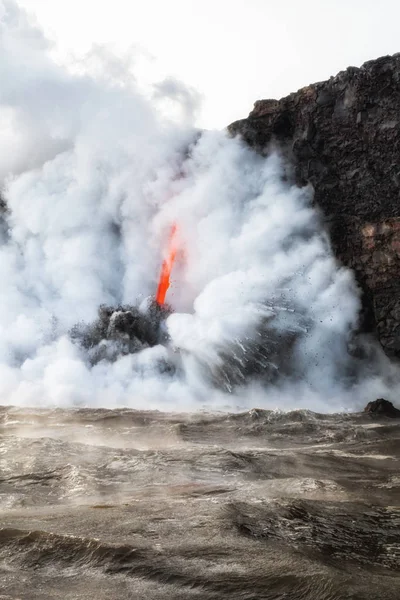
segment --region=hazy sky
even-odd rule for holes
[[[325,79],[350,65],[358,66],[366,60],[400,51],[400,1],[394,0],[274,0],[18,0],[20,5],[34,13],[50,38],[56,41],[62,58],[71,52],[80,55],[97,43],[114,43],[121,52],[132,45],[147,53],[147,60],[140,63],[143,77],[158,79],[171,75],[196,88],[204,97],[200,125],[222,127],[233,120],[246,116],[256,99],[280,97],[314,81]]]

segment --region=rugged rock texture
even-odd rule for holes
[[[73,328],[70,333],[73,340],[87,350],[91,363],[95,364],[104,359],[113,361],[122,355],[136,352],[166,341],[167,337],[163,329],[163,323],[171,311],[167,305],[159,306],[155,301],[149,300],[148,306],[142,310],[135,306],[100,306],[98,312],[98,319],[90,325],[79,323]]]
[[[309,86],[280,100],[263,100],[256,102],[248,118],[231,124],[228,129],[233,134],[240,134],[247,143],[259,152],[267,153],[272,144],[277,144],[290,158],[295,166],[296,178],[299,184],[311,183],[315,190],[315,201],[323,210],[330,230],[333,246],[338,257],[344,264],[354,269],[358,281],[364,292],[363,328],[367,331],[376,331],[386,354],[400,357],[400,73],[400,53],[365,63],[361,68],[350,67],[329,80]]]
[[[382,398],[373,401],[368,403],[366,407],[364,408],[364,412],[372,413],[376,415],[386,416],[392,418],[400,418],[400,410],[394,407],[392,403]]]

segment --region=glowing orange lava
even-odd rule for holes
[[[167,256],[164,260],[162,266],[156,296],[156,302],[160,305],[164,305],[167,292],[170,286],[170,279],[171,273],[176,257],[178,249],[177,248],[177,228],[176,224],[173,224],[170,234],[169,239],[167,252]]]

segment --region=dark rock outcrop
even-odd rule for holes
[[[352,268],[363,291],[362,330],[375,332],[388,355],[400,357],[400,60],[400,53],[365,63],[361,68],[351,67],[326,81],[306,87],[280,100],[263,100],[256,102],[248,118],[231,124],[228,129],[232,135],[239,134],[256,151],[267,154],[272,144],[279,147],[292,161],[297,182],[301,185],[311,183],[315,190],[315,202],[323,211],[329,228],[334,251],[341,262]]]
[[[400,418],[400,410],[394,407],[392,403],[382,398],[373,401],[368,403],[366,407],[364,408],[364,412],[370,413],[381,416],[386,416],[392,418]]]
[[[171,311],[167,305],[160,306],[154,301],[150,301],[146,309],[141,311],[137,306],[100,306],[97,320],[89,325],[80,323],[73,327],[70,333],[72,340],[77,343],[87,351],[91,363],[95,364],[104,359],[112,361],[116,360],[119,356],[137,352],[145,348],[151,347],[166,341],[167,337],[163,329],[163,323]]]

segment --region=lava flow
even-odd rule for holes
[[[170,279],[171,273],[177,254],[177,228],[176,224],[173,224],[170,234],[168,244],[167,255],[163,262],[160,275],[156,296],[156,301],[161,307],[165,302],[166,294],[170,286]]]

